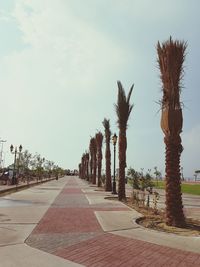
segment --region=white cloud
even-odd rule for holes
[[[22,39],[26,47],[22,50],[13,52],[1,59],[0,88],[4,88],[1,97],[6,100],[1,105],[2,110],[7,110],[7,116],[1,120],[4,127],[2,134],[15,143],[22,142],[26,146],[31,144],[32,148],[30,150],[48,154],[52,157],[57,157],[61,161],[65,161],[65,151],[60,151],[66,141],[81,135],[74,128],[79,121],[80,125],[89,125],[95,129],[95,123],[101,124],[101,120],[97,123],[97,116],[98,110],[91,111],[90,106],[90,102],[94,94],[102,94],[103,90],[106,94],[107,89],[104,85],[104,79],[112,69],[113,75],[121,69],[123,69],[124,59],[126,56],[126,51],[112,41],[109,37],[98,31],[92,25],[88,24],[72,14],[65,1],[52,0],[50,5],[49,1],[29,0],[30,1],[17,0],[12,16],[21,32]],[[59,136],[57,147],[61,149],[54,155],[55,150],[49,144]],[[73,166],[77,160],[77,155],[72,155],[71,162]],[[82,145],[82,140],[78,139],[77,147]],[[69,151],[74,149],[70,142],[68,150]],[[111,80],[114,80],[111,73]],[[74,127],[67,127],[72,124]],[[87,131],[88,139],[89,143],[89,135]]]
[[[154,118],[158,106],[153,102],[159,98],[159,73],[156,69],[156,52],[155,45],[158,39],[168,38],[172,30],[178,35],[184,36],[179,28],[185,33],[185,20],[186,1],[162,1],[102,0],[98,1],[88,0],[15,0],[15,8],[11,14],[5,14],[11,19],[12,28],[9,33],[16,31],[13,35],[17,36],[18,44],[13,43],[4,57],[0,57],[0,74],[1,104],[2,115],[1,120],[2,126],[0,136],[15,144],[21,143],[32,152],[37,151],[50,159],[69,164],[69,167],[76,167],[79,155],[87,148],[90,136],[94,134],[96,129],[102,129],[101,123],[104,116],[111,119],[112,131],[116,130],[116,118],[113,105],[117,97],[116,79],[121,79],[126,91],[134,81],[135,85],[132,100],[136,104],[129,122],[129,139],[133,138],[138,145],[129,143],[127,162],[135,164],[132,155],[136,155],[138,168],[142,167],[148,168],[159,164],[158,159],[163,162],[164,148],[161,149],[161,141],[158,141],[158,134],[151,131],[157,126],[160,133],[159,124]],[[182,155],[193,155],[197,158],[195,145],[188,144],[188,148],[183,141],[185,149]],[[189,169],[188,161],[192,161],[193,167],[195,162],[188,157],[183,167]],[[136,129],[141,132],[138,136],[134,135]],[[150,148],[148,140],[152,137],[152,141]],[[183,2],[180,10],[178,5]],[[154,154],[150,151],[159,151]],[[197,35],[193,35],[195,41]]]
[[[8,21],[12,20],[12,16],[7,12],[3,10],[0,10],[0,21],[10,22]]]
[[[29,50],[34,58],[34,62],[33,67],[37,65],[37,61],[40,62],[39,70],[43,64],[43,75],[48,72],[48,77],[53,75],[59,86],[77,88],[87,90],[93,86],[101,76],[102,70],[107,70],[114,69],[123,62],[126,52],[124,51],[110,40],[101,32],[96,31],[91,25],[86,23],[73,15],[69,8],[64,1],[51,1],[51,5],[46,1],[22,1],[17,1],[15,10],[13,14],[22,32],[24,42],[30,46]]]

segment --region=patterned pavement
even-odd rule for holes
[[[95,187],[89,186],[86,182],[74,177],[68,177],[66,180],[66,185],[58,196],[27,240],[26,243],[31,246],[45,251],[66,259],[89,267],[102,266],[106,267],[125,266],[182,266],[195,267],[200,266],[200,254],[179,250],[125,237],[119,236],[109,233],[105,233],[102,229],[95,215],[95,211],[120,211],[129,210],[129,208],[118,202],[114,203],[103,202],[90,204],[86,195],[91,195],[97,198],[102,195],[102,191],[95,191]]]

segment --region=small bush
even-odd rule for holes
[[[131,167],[128,169],[127,176],[128,174],[128,179],[132,185],[133,189],[136,189],[144,191],[146,188],[149,191],[151,191],[154,186],[153,179],[153,178],[148,171],[144,176],[143,172],[138,172],[132,168]]]

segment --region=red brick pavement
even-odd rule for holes
[[[39,224],[34,230],[34,234],[45,233],[59,233],[82,232],[93,232],[102,231],[101,227],[96,219],[96,217],[92,209],[82,208],[50,208]]]
[[[126,267],[133,266],[154,266],[158,267],[162,266],[166,267],[179,266],[195,267],[200,266],[200,254],[197,254],[157,245],[112,234],[104,233],[95,216],[94,211],[101,210],[128,210],[125,206],[117,204],[111,207],[107,203],[100,205],[90,205],[81,189],[82,187],[86,188],[87,184],[76,178],[71,178],[68,182],[63,190],[46,213],[27,241],[28,244],[40,249],[47,251],[64,258],[90,267],[113,267],[122,266]],[[71,200],[65,202],[64,199]]]
[[[78,194],[82,193],[81,189],[77,188],[64,188],[61,193],[64,194]]]
[[[56,255],[83,265],[92,267],[99,266],[158,266],[166,266],[166,267],[175,265],[176,266],[188,266],[195,267],[200,266],[200,255],[188,252],[184,252],[178,249],[166,248],[166,247],[148,243],[143,241],[135,240],[111,234],[105,234],[94,238],[77,244],[70,247],[57,249]]]

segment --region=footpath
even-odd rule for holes
[[[45,178],[41,180],[35,181],[36,180],[23,182],[21,180],[18,184],[14,185],[2,185],[1,183],[0,188],[0,197],[4,195],[26,189],[30,187],[34,186],[55,180],[55,177],[51,178]]]
[[[29,246],[66,260],[66,266],[110,267],[121,266],[127,267],[132,266],[167,266],[175,266],[200,267],[200,237],[187,237],[164,233],[160,233],[153,230],[144,229],[135,223],[135,219],[141,215],[119,201],[104,199],[112,194],[99,190],[96,186],[92,186],[76,177],[65,177],[66,182],[64,186],[35,228],[26,240],[26,244]],[[58,264],[55,266],[64,266]]]
[[[146,229],[136,224],[135,219],[141,216],[138,212],[129,208],[119,201],[106,199],[105,197],[110,197],[112,193],[101,191],[95,186],[90,185],[86,182],[76,177],[65,177],[57,181],[49,182],[49,186],[35,186],[32,193],[31,202],[35,196],[35,202],[44,204],[40,211],[40,215],[34,216],[34,211],[37,207],[28,207],[31,224],[29,229],[24,233],[25,244],[20,241],[13,243],[10,252],[6,248],[5,243],[0,249],[1,264],[6,267],[25,266],[66,266],[111,267],[120,266],[124,267],[135,266],[153,266],[157,267],[162,266],[175,266],[200,267],[200,237],[187,237],[164,233]],[[21,195],[17,198],[28,200],[24,192],[23,199]],[[13,251],[22,253],[16,255],[11,259],[14,253]],[[28,215],[25,222],[28,224]],[[33,216],[36,220],[33,222]]]

